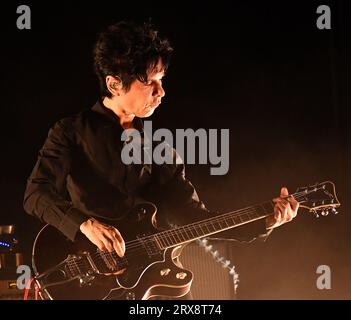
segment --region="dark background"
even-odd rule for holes
[[[346,1],[245,2],[177,2],[172,5],[165,2],[133,2],[129,5],[120,1],[81,2],[5,1],[1,3],[1,95],[2,101],[0,133],[2,154],[0,183],[1,205],[0,224],[14,223],[28,262],[32,242],[41,225],[36,219],[27,215],[22,207],[25,184],[49,129],[57,120],[92,106],[98,97],[98,88],[92,65],[92,47],[99,31],[111,23],[127,18],[143,21],[150,17],[163,35],[169,36],[175,52],[165,83],[166,96],[162,104],[152,117],[154,128],[230,128],[230,170],[226,176],[209,176],[210,165],[187,165],[187,175],[196,186],[200,196],[210,209],[224,211],[236,209],[272,198],[278,194],[281,186],[287,186],[292,193],[297,187],[326,180],[335,182],[341,206],[339,215],[317,219],[301,209],[296,220],[276,230],[265,243],[231,244],[233,260],[240,275],[238,299],[351,299],[351,223],[349,194],[350,165],[349,124],[351,53],[351,4]],[[21,4],[29,5],[32,12],[32,30],[16,30],[16,7]],[[322,4],[330,5],[332,30],[320,30],[316,28],[317,7]],[[331,290],[317,290],[316,285],[318,265],[328,265],[331,269]]]

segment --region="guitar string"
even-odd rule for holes
[[[216,216],[210,217],[201,221],[191,223],[187,225],[179,227],[175,229],[171,229],[167,230],[141,238],[133,240],[128,242],[129,245],[135,242],[140,243],[140,241],[148,240],[152,240],[156,235],[160,239],[164,239],[168,237],[168,235],[173,235],[177,233],[181,229],[188,229],[188,231],[197,226],[201,228],[205,226],[209,223],[213,223],[222,222],[228,218],[234,218],[242,216],[246,214],[255,213],[258,206],[261,206],[266,203],[262,203],[264,204],[260,204],[237,210]],[[301,196],[297,193],[293,195],[295,198]],[[201,237],[206,236],[207,232],[205,234],[200,236]],[[305,193],[306,192],[300,192]],[[132,246],[129,247],[132,248]],[[188,241],[190,240],[185,240]]]
[[[156,235],[152,235],[147,237],[132,241],[127,243],[126,246],[129,252],[128,257],[132,257],[136,256],[136,251],[145,253],[145,248],[143,240],[154,237]],[[250,217],[249,214],[253,213],[257,214],[257,212],[252,212],[258,205],[254,206],[243,209],[236,211],[230,212],[220,216],[215,219],[211,218],[205,220],[212,220],[211,223],[221,223],[226,221],[226,217],[233,213],[237,213],[231,217],[233,219],[239,216],[242,216],[246,214]],[[119,263],[123,263],[124,258],[118,257],[116,252],[97,252],[94,254],[95,258],[102,259],[107,258],[117,259]],[[192,230],[191,225],[187,225],[176,229],[176,230],[167,230],[163,232],[169,233],[165,236],[158,239],[164,239],[169,238],[170,240],[169,234],[176,240],[174,235],[178,234],[178,230],[183,229],[182,231],[188,232]],[[203,232],[202,228],[204,227],[209,228],[206,226],[206,222],[202,221],[201,223],[192,223],[194,224],[198,224]],[[296,198],[301,196],[297,193],[292,195]],[[131,244],[135,241],[139,242],[131,246]],[[185,240],[180,242],[188,242],[192,240]],[[205,234],[197,237],[200,238],[207,234]],[[169,247],[175,246],[172,243]],[[306,195],[306,192],[301,192],[301,193]],[[299,201],[298,199],[295,200]],[[175,242],[179,243],[178,241]]]
[[[96,254],[99,256],[95,257],[99,260],[103,259],[102,260],[110,258],[112,259],[114,265],[114,269],[116,269],[112,271],[116,271],[124,269],[123,267],[126,267],[128,264],[127,260],[124,260],[124,258],[121,258],[115,255],[115,257],[113,256],[114,252],[110,253],[111,252],[97,252]],[[139,241],[139,245],[138,248],[134,248],[133,253],[132,255],[130,249],[129,252],[128,257],[133,258],[131,257],[137,256],[141,254],[145,255],[145,249],[144,244]],[[82,264],[83,263],[77,263],[77,261],[72,262],[77,266],[79,273],[79,265],[81,268]],[[120,268],[116,270],[117,263],[120,267]],[[299,196],[295,194],[296,199]],[[236,215],[236,216],[241,214],[242,216],[242,212]],[[221,216],[221,220],[223,220],[223,216]],[[200,238],[204,236],[203,234]],[[127,265],[123,264],[127,263]],[[302,193],[306,194],[305,192]],[[190,241],[185,241],[188,242]]]
[[[144,243],[139,238],[138,244],[132,246],[131,244],[129,247],[127,242],[127,247],[129,254],[127,256],[131,258],[137,255],[141,252],[145,254],[145,250]],[[95,258],[100,259],[106,259],[111,258],[118,261],[120,265],[126,262],[121,257],[117,256],[115,252],[95,252]],[[257,214],[257,212],[249,212],[243,208],[240,212],[234,211],[237,215],[230,217],[233,219],[238,216],[242,216],[242,215],[246,214],[250,217],[250,213],[254,213]],[[216,219],[212,219],[219,223],[226,222],[226,217],[231,213],[226,213],[228,214],[222,215]],[[168,230],[167,229],[168,233],[167,237],[170,239],[169,234],[179,243],[175,237],[176,234],[180,238],[177,233],[173,230]],[[182,229],[182,232],[188,232],[192,230],[189,226],[185,226],[176,229],[176,231]],[[200,223],[200,227],[203,233],[203,227],[206,227],[210,231],[205,223]],[[252,211],[256,208],[253,206],[248,208]],[[185,239],[185,241],[180,242],[188,242],[191,240]],[[295,194],[296,199],[300,195]],[[206,235],[201,235],[200,238],[204,236]],[[172,247],[173,245],[168,246]],[[305,192],[302,193],[306,194]],[[257,204],[256,207],[257,209]]]
[[[145,240],[143,243],[143,239],[139,239],[137,244],[134,243],[134,240],[126,243],[126,250],[128,253],[128,258],[132,258],[141,254],[139,253],[145,253]],[[102,260],[111,258],[117,260],[121,264],[123,264],[123,257],[117,257],[115,252],[97,252],[92,255],[95,261],[98,260]],[[248,210],[241,212],[234,214],[233,219],[247,214]],[[226,218],[222,217],[213,220],[221,222]],[[203,223],[199,225],[203,233],[204,225],[207,225]],[[85,263],[76,260],[75,262],[81,266]],[[175,234],[173,230],[167,230],[168,234],[169,233]],[[169,237],[167,234],[166,237],[158,237],[161,239]],[[188,232],[191,230],[187,225]],[[206,236],[204,235],[200,235],[199,238]],[[185,230],[184,225],[184,227],[182,227],[183,231],[187,231]],[[188,240],[181,242],[190,242]],[[252,208],[249,209],[252,210]],[[179,230],[179,228],[176,229]]]
[[[257,214],[256,210],[258,205],[230,212],[223,214],[216,218],[212,217],[205,220],[197,223],[195,222],[189,225],[183,226],[176,229],[172,229],[168,230],[149,236],[135,240],[126,243],[126,248],[128,251],[128,257],[132,258],[138,255],[137,252],[139,253],[141,250],[145,255],[145,239],[151,240],[156,235],[158,235],[158,239],[171,239],[170,236],[173,236],[177,243],[179,243],[175,237],[176,234],[180,240],[178,229],[179,230],[182,229],[181,233],[182,232],[192,232],[192,228],[196,225],[201,228],[202,233],[205,227],[210,231],[207,226],[207,222],[216,223],[221,223],[225,222],[229,228],[233,227],[237,224],[236,222],[233,226],[229,227],[226,221],[228,216],[232,215],[230,218],[234,220],[236,218],[244,215],[248,215],[251,220],[250,214]],[[118,254],[114,252],[95,252],[94,257],[98,259],[111,258],[117,260],[121,265],[125,262],[123,257],[115,256]],[[298,202],[302,201],[296,198],[309,194],[303,191],[298,193],[292,194]],[[200,238],[206,235],[207,233],[203,235],[195,237]],[[193,240],[185,240],[180,242],[188,242]],[[169,247],[176,246],[171,243]],[[75,263],[80,263],[80,261],[75,260]],[[168,243],[165,240],[164,243]],[[163,232],[163,236],[161,235]]]
[[[258,206],[263,205],[261,204],[257,204],[259,205],[252,206],[245,208],[233,211],[223,214],[221,214],[217,216],[210,217],[201,221],[191,223],[184,226],[180,226],[179,228],[166,230],[155,234],[127,242],[130,244],[134,242],[140,242],[140,240],[152,240],[152,238],[156,236],[159,237],[166,236],[171,233],[174,234],[180,229],[188,228],[189,229],[197,225],[203,225],[208,223],[209,222],[211,223],[215,223],[219,220],[221,220],[225,219],[230,216],[233,218],[246,214],[253,212],[257,207]],[[204,236],[206,235],[200,235],[202,236],[200,237]],[[237,215],[232,215],[235,214]]]

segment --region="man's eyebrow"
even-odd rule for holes
[[[150,78],[154,78],[157,77],[157,78],[161,77],[161,78],[165,77],[166,73],[164,70],[162,71],[156,72],[151,75]]]
[[[163,75],[167,72],[166,71],[163,67],[162,69],[155,69],[154,72],[156,74],[162,73]]]

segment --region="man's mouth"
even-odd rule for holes
[[[146,106],[148,107],[145,108],[155,108],[161,103],[160,99],[159,101],[156,101]]]

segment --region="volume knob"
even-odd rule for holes
[[[179,279],[183,279],[187,277],[187,273],[183,272],[180,272],[176,274],[176,278]]]

